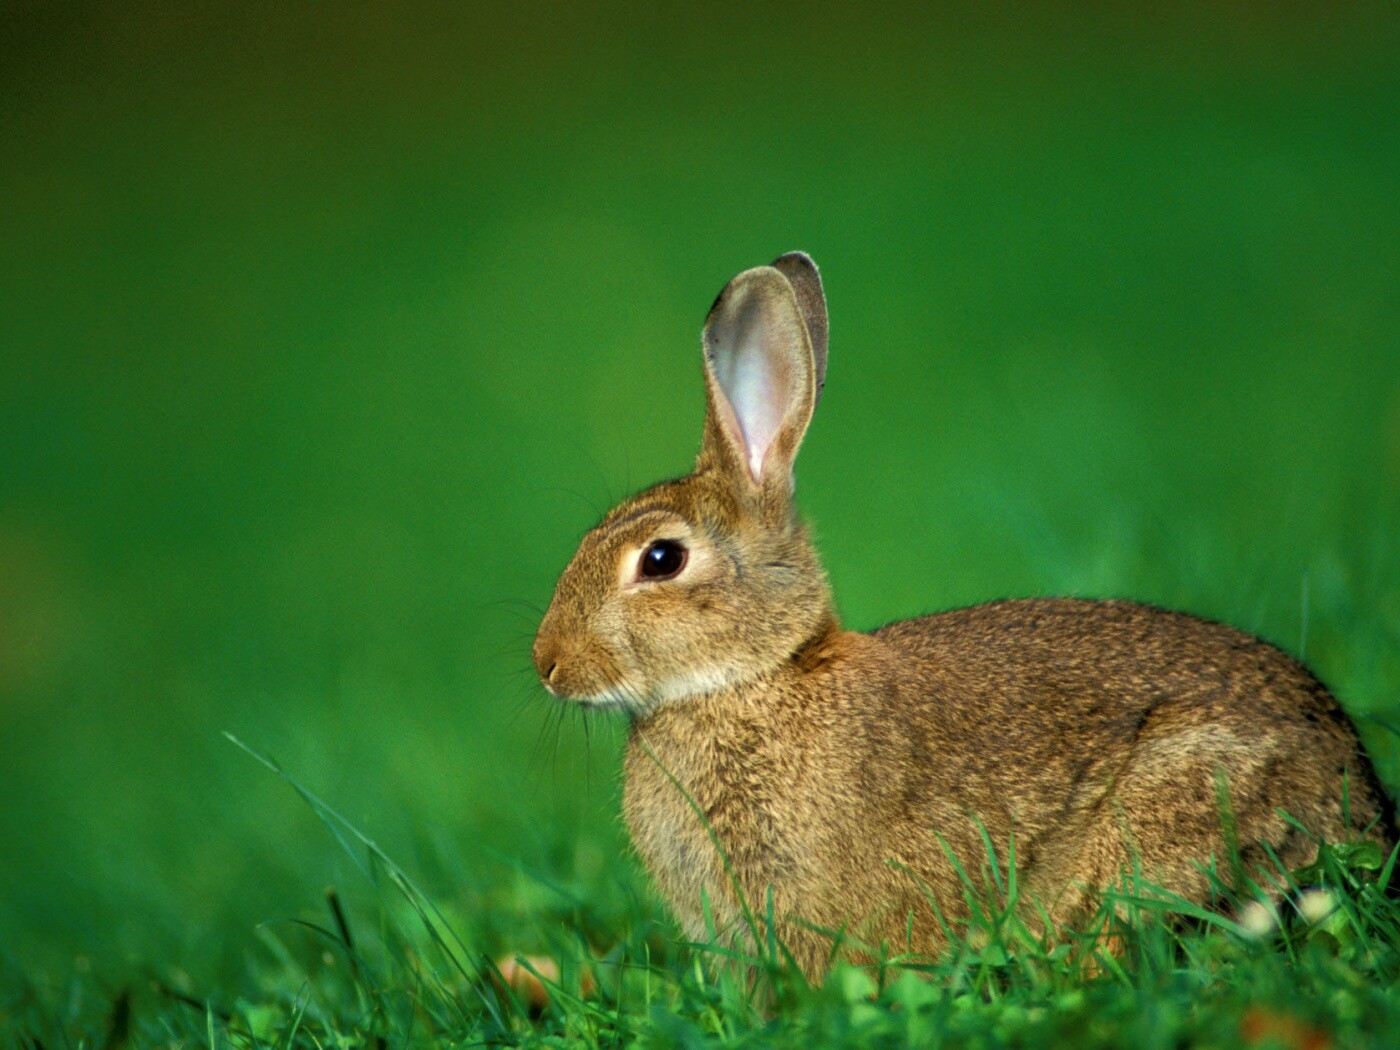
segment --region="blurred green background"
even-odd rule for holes
[[[241,951],[255,922],[315,905],[325,883],[346,878],[346,859],[292,791],[220,737],[225,728],[271,753],[416,871],[453,855],[461,874],[428,879],[450,899],[456,878],[493,879],[519,857],[546,868],[592,863],[623,848],[614,805],[619,724],[591,737],[545,702],[526,657],[534,625],[579,535],[622,493],[688,469],[700,426],[699,322],[729,275],[799,247],[823,265],[832,319],[830,383],[799,465],[800,488],[848,623],[859,626],[1000,596],[1063,593],[1133,596],[1224,618],[1305,654],[1351,709],[1400,720],[1400,28],[1392,5],[1200,4],[1152,14],[1083,5],[502,5],[19,5],[0,16],[0,940],[23,965],[62,965],[76,954],[214,969]],[[1365,736],[1392,787],[1400,782],[1397,739],[1366,722]]]

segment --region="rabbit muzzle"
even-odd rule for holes
[[[578,642],[567,637],[541,631],[532,650],[532,659],[543,686],[554,698],[600,707],[625,707],[634,705],[634,693],[611,653],[597,643]]]

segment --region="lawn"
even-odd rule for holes
[[[463,894],[464,872],[450,901],[437,901],[376,843],[270,759],[230,736],[228,741],[286,782],[343,848],[373,891],[357,922],[335,888],[326,890],[324,913],[262,922],[236,980],[211,993],[176,970],[150,968],[108,986],[85,965],[56,984],[15,973],[6,1017],[21,1046],[193,1045],[258,1047],[526,1045],[1027,1046],[1256,1046],[1298,1048],[1390,1046],[1400,1017],[1400,901],[1393,884],[1400,848],[1324,847],[1310,870],[1276,875],[1291,891],[1282,907],[1253,920],[1222,881],[1219,913],[1175,900],[1131,875],[1109,895],[1091,932],[1069,940],[1042,942],[1015,919],[1016,878],[991,865],[963,873],[973,921],[950,932],[950,948],[939,960],[897,956],[877,966],[837,966],[821,987],[810,987],[794,970],[781,942],[763,939],[762,907],[755,925],[757,953],[737,952],[726,943],[680,944],[624,857],[564,865],[551,873],[498,857],[513,872]]]
[[[1064,5],[944,5],[879,17],[846,10],[424,7],[413,11],[217,5],[194,12],[141,3],[87,11],[22,5],[6,12],[0,86],[0,650],[0,1031],[19,1045],[358,1045],[492,1041],[1172,1045],[1365,1045],[1396,1029],[1397,913],[1368,858],[1336,857],[1326,869],[1342,911],[1253,938],[1222,919],[1150,924],[1091,980],[1081,952],[1022,943],[995,922],[919,979],[896,967],[803,990],[769,958],[754,990],[718,952],[684,945],[626,849],[616,779],[625,724],[555,706],[534,681],[527,648],[553,583],[581,534],[622,494],[687,470],[700,436],[699,323],[730,275],[798,247],[821,264],[831,310],[830,378],[798,466],[798,488],[847,624],[860,627],[1004,596],[1126,596],[1229,621],[1304,657],[1352,713],[1386,784],[1399,786],[1400,628],[1400,66],[1400,21],[1382,7],[1088,12]],[[518,955],[553,959],[561,984],[543,1013],[513,1001],[488,971]]]

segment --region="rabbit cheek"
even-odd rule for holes
[[[678,593],[663,600],[646,603],[641,629],[637,631],[638,649],[635,654],[639,666],[645,668],[648,681],[647,693],[658,703],[670,703],[720,691],[735,682],[735,670],[727,665],[724,655],[731,647],[725,644],[724,632],[716,632],[714,623],[706,623],[707,614],[697,609],[692,595]]]

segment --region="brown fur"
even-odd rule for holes
[[[1322,839],[1394,841],[1387,803],[1351,725],[1325,687],[1289,655],[1235,628],[1131,602],[1052,599],[999,602],[888,625],[868,635],[840,628],[819,560],[792,508],[790,469],[823,383],[826,319],[817,272],[804,256],[737,276],[716,303],[706,327],[707,412],[703,446],[694,475],[657,486],[618,506],[586,538],[561,579],[536,641],[535,664],[555,695],[629,711],[633,725],[625,762],[624,811],[636,848],[691,938],[705,939],[704,900],[719,930],[744,936],[738,892],[762,915],[770,895],[783,937],[810,978],[824,973],[832,943],[811,924],[896,950],[937,951],[943,939],[929,899],[951,919],[966,916],[963,893],[944,846],[975,872],[986,859],[981,828],[1002,848],[1014,834],[1019,880],[1057,926],[1071,927],[1089,917],[1099,891],[1131,869],[1192,902],[1208,904],[1210,885],[1200,866],[1226,860],[1219,785],[1226,783],[1238,857],[1248,866],[1264,864],[1267,846],[1289,867],[1310,862],[1316,845],[1279,815],[1282,809]],[[675,579],[652,583],[633,572],[641,550],[656,538],[684,542],[691,561]],[[781,420],[755,458],[753,391],[778,391],[769,406]],[[747,386],[738,359],[764,367],[772,382]],[[1342,779],[1350,785],[1350,813],[1343,815]]]

